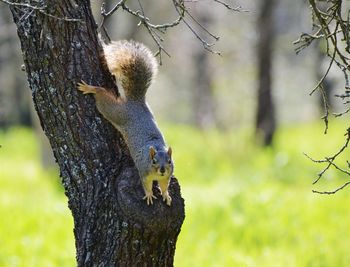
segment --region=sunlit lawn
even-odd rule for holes
[[[14,129],[0,135],[0,184],[0,267],[15,266],[74,266],[74,259],[73,224],[63,191],[58,185],[58,177],[49,173],[45,173],[40,166],[38,150],[33,132],[25,129]]]
[[[313,187],[312,183],[321,167],[310,162],[302,153],[306,152],[315,157],[325,156],[337,150],[344,140],[345,125],[340,123],[331,123],[329,135],[323,136],[321,124],[286,127],[278,132],[275,147],[271,149],[261,149],[254,146],[249,131],[233,131],[222,133],[216,131],[200,132],[192,128],[183,126],[165,126],[165,134],[174,151],[176,167],[176,174],[182,186],[182,193],[186,202],[186,218],[178,240],[175,261],[175,266],[331,266],[349,266],[350,260],[350,227],[349,194],[350,188],[330,196],[312,194],[311,189],[333,189],[347,180],[338,173],[331,170],[319,184]],[[73,224],[63,191],[56,176],[51,173],[46,172],[40,167],[39,156],[35,138],[31,130],[19,128],[0,133],[0,166],[0,267],[21,266],[26,267],[75,266],[75,257],[73,231]]]

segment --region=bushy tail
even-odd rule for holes
[[[143,99],[157,71],[158,65],[156,59],[148,48],[142,44],[132,41],[116,41],[104,46],[104,52],[108,67],[111,73],[114,74],[121,83],[127,99],[135,99],[133,100]]]

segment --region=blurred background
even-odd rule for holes
[[[350,242],[348,228],[350,222],[348,188],[332,196],[313,194],[311,189],[332,190],[347,181],[340,173],[330,170],[317,185],[312,185],[322,167],[313,163],[304,156],[304,152],[316,158],[322,158],[336,152],[344,142],[344,134],[348,125],[345,119],[330,120],[328,135],[324,135],[323,104],[319,95],[308,96],[324,73],[329,62],[323,55],[325,47],[322,43],[314,44],[296,56],[294,42],[302,32],[311,32],[312,22],[307,1],[246,0],[227,2],[234,6],[241,6],[246,12],[234,12],[213,1],[188,1],[191,12],[204,27],[221,38],[218,43],[197,26],[196,30],[210,43],[215,42],[214,50],[220,52],[221,56],[208,52],[184,23],[167,30],[163,45],[171,57],[164,54],[157,78],[148,94],[148,101],[168,142],[173,148],[176,166],[175,173],[180,182],[186,205],[186,217],[177,245],[175,266],[348,266]],[[51,151],[34,110],[25,74],[20,68],[23,63],[15,26],[7,6],[0,4],[0,266],[75,266],[75,254],[72,219]],[[144,43],[156,52],[157,46],[144,27],[139,26],[136,18],[120,10],[105,23],[112,40],[133,39]],[[177,17],[170,1],[148,1],[142,4],[145,12],[155,25],[173,21]],[[323,82],[333,112],[343,112],[344,104],[333,95],[343,91],[344,77],[334,68]],[[101,1],[92,1],[97,23],[101,20],[100,11]],[[114,1],[106,1],[107,11],[114,5]],[[138,10],[138,2],[130,1],[130,6]]]

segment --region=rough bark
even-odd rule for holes
[[[177,181],[174,177],[170,185],[170,193],[173,198],[172,207],[168,206],[160,200],[160,195],[157,190],[158,199],[153,206],[147,206],[143,199],[143,191],[138,174],[120,135],[96,110],[93,97],[81,95],[76,89],[77,82],[83,80],[91,84],[103,86],[117,90],[101,56],[101,49],[96,33],[96,25],[92,16],[89,1],[79,0],[59,0],[54,2],[50,1],[31,2],[32,6],[43,4],[45,14],[29,7],[19,6],[11,6],[13,17],[18,29],[28,80],[35,106],[43,129],[49,140],[60,169],[63,184],[74,220],[74,231],[78,266],[172,266],[176,242],[184,217],[184,204]],[[79,18],[81,22],[69,21],[62,18]]]
[[[256,128],[257,136],[264,145],[271,145],[276,126],[275,111],[272,95],[272,83],[271,74],[273,53],[274,33],[273,12],[275,8],[276,2],[275,0],[263,0],[261,3],[259,17],[257,21],[257,26],[259,37],[257,47],[258,73],[258,98],[256,118]]]

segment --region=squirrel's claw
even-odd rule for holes
[[[77,84],[78,86],[78,90],[82,92],[83,92],[83,94],[97,93],[96,92],[96,88],[93,86],[89,85],[84,81],[82,80],[81,82]]]
[[[172,199],[169,194],[170,193],[165,193],[167,194],[163,194],[163,201],[166,202],[167,205],[170,206],[171,206]]]
[[[152,192],[147,192],[145,196],[143,198],[144,201],[146,198],[147,204],[148,205],[150,204],[153,205],[153,198],[156,199],[158,198],[152,194],[154,193]]]
[[[78,82],[78,85],[89,85],[83,80],[80,81],[82,82]]]

